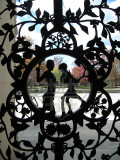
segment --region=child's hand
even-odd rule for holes
[[[78,60],[75,60],[75,64],[78,66],[82,65],[80,64],[82,63]]]
[[[36,67],[36,71],[39,72],[40,72],[40,67]]]

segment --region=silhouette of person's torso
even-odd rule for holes
[[[49,71],[47,71],[44,73],[45,79],[48,84],[48,92],[55,92],[56,86],[56,79],[54,75],[51,71],[47,70]]]

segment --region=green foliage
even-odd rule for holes
[[[60,84],[60,76],[61,78],[62,73],[58,68],[58,66],[55,66],[53,72],[56,78],[57,83]]]

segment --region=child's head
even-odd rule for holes
[[[49,68],[47,69],[52,71],[54,67],[54,61],[52,60],[48,60],[46,64],[46,67]]]
[[[63,63],[59,65],[59,70],[63,70],[66,71],[67,69],[67,64]]]

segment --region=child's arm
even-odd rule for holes
[[[37,82],[38,82],[42,81],[45,77],[45,72],[43,73],[41,77],[40,76],[40,66],[36,68],[37,76]]]
[[[80,78],[76,79],[75,78],[75,83],[79,83],[80,80],[84,77],[86,69],[83,74]],[[78,66],[81,66],[81,61],[79,60],[75,60],[75,64]]]

